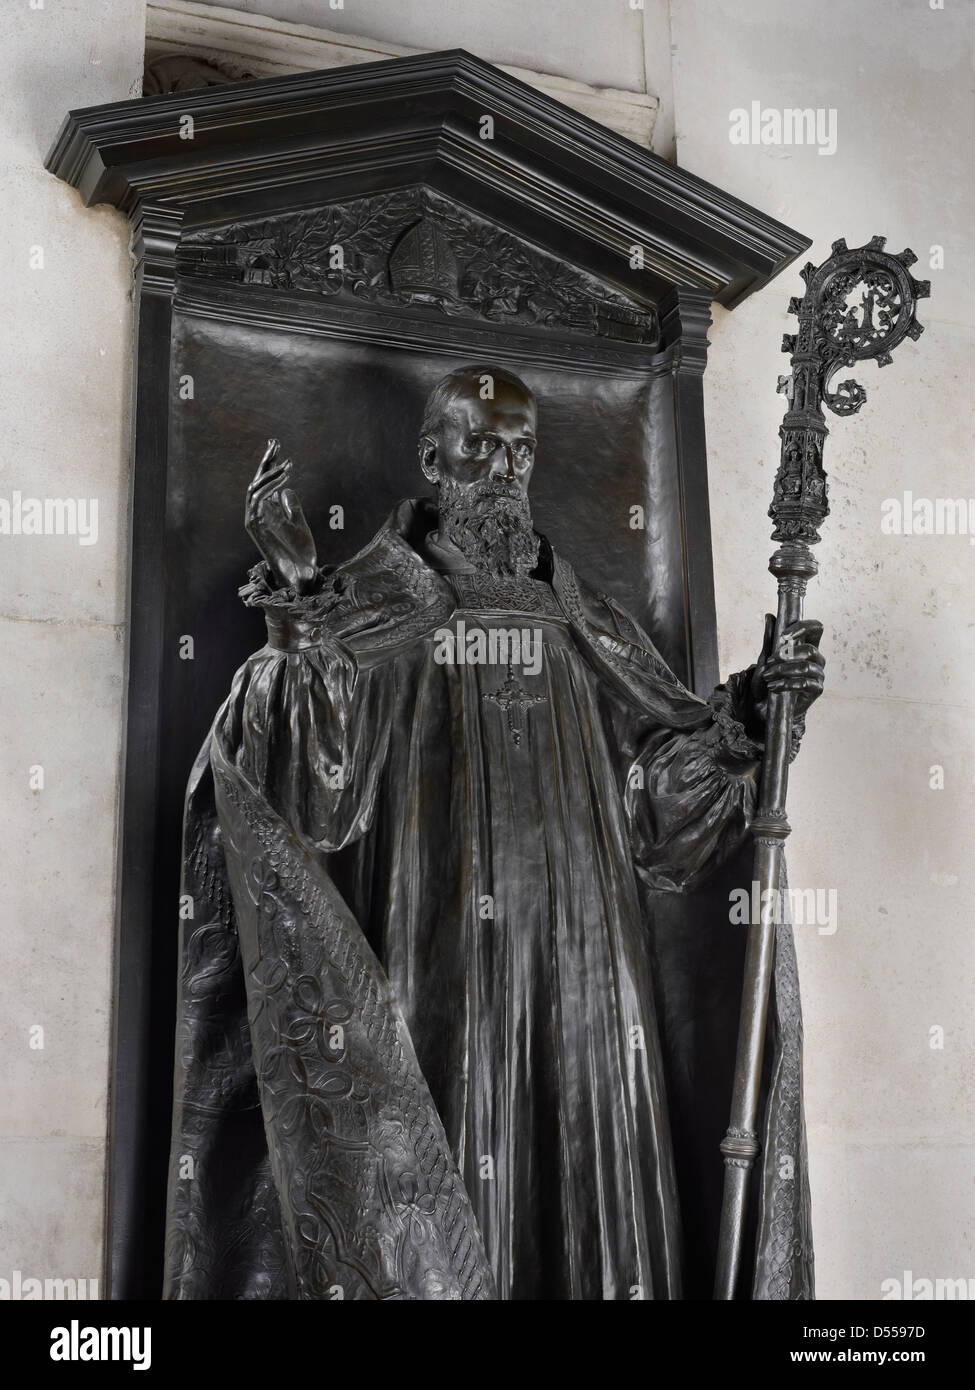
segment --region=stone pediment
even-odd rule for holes
[[[458,49],[281,77],[225,83],[71,112],[47,159],[47,167],[78,189],[87,204],[109,202],[138,219],[150,210],[149,256],[155,263],[167,244],[200,231],[423,185],[506,227],[513,227],[554,256],[641,300],[664,308],[668,297],[691,290],[730,308],[769,280],[808,246],[808,239],[478,58]],[[486,116],[492,121],[493,138],[484,138]]]
[[[451,317],[480,319],[497,324],[528,325],[656,346],[660,336],[656,310],[610,288],[607,284],[422,185],[345,202],[211,229],[184,237],[178,251],[178,267],[183,274],[295,292],[341,303],[368,303],[385,307],[427,305]]]

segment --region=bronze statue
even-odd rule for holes
[[[186,802],[182,974],[165,1291],[169,1297],[610,1299],[681,1298],[681,1229],[647,925],[647,893],[693,890],[743,843],[755,810],[769,692],[794,691],[796,727],[824,684],[819,623],[793,622],[774,653],[770,623],[759,662],[702,700],[681,686],[637,623],[610,597],[592,592],[532,524],[528,493],[536,446],[536,404],[527,386],[510,372],[486,365],[453,371],[432,392],[422,425],[418,463],[437,498],[404,501],[362,552],[333,568],[322,567],[286,462],[272,441],[247,492],[246,526],[263,556],[241,594],[267,616],[268,643],[240,669],[192,773]],[[774,1216],[767,1185],[755,1243],[756,1282],[781,1277],[790,1297],[812,1296],[801,1107],[774,1088],[765,1121],[796,1158],[787,1220]],[[794,986],[794,962],[783,947],[776,989]]]

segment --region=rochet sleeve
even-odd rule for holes
[[[255,566],[241,595],[247,605],[264,609],[269,641],[240,668],[215,729],[224,753],[253,787],[311,848],[326,852],[340,850],[365,834],[371,824],[388,748],[389,721],[383,708],[385,684],[380,674],[358,672],[354,655],[335,632],[342,625],[334,620],[340,594],[323,571],[312,593],[297,595],[293,589],[272,587],[266,565]]]
[[[739,847],[749,828],[758,801],[763,743],[756,737],[749,692],[751,669],[735,674],[716,688],[708,701],[711,717],[702,727],[686,730],[631,726],[626,739],[624,800],[636,871],[649,887],[673,891],[695,887]]]

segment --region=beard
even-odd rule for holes
[[[446,477],[438,485],[439,538],[453,544],[480,574],[496,578],[522,578],[527,576],[538,564],[539,539],[533,531],[530,507],[526,495],[514,484],[497,480],[478,482],[465,490]]]

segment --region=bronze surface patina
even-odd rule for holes
[[[136,309],[125,752],[120,804],[105,1286],[112,1299],[157,1298],[166,1228],[165,1292],[171,1298],[810,1299],[814,1293],[802,1097],[802,1025],[791,927],[763,915],[745,930],[728,905],[783,878],[786,774],[822,676],[817,624],[797,625],[826,497],[821,406],[851,414],[863,392],[832,372],[917,335],[909,253],[887,258],[878,240],[805,269],[773,507],[780,600],[774,640],[793,660],[771,661],[772,627],[757,665],[719,685],[703,395],[712,304],[734,309],[810,247],[808,238],[471,54],[454,50],[246,81],[247,67],[170,54],[153,61],[142,98],[69,112],[46,163],[86,204],[116,207],[131,220]],[[239,514],[249,460],[284,421],[301,450],[307,514],[333,538],[322,564],[276,445],[266,454],[248,498],[247,526],[263,555],[238,605],[233,589],[251,561]],[[402,502],[423,404],[421,466],[437,495]],[[450,362],[505,363],[524,375],[539,402],[497,367],[480,367],[432,392]],[[540,424],[540,458],[526,507],[534,432]],[[178,938],[173,899],[183,858]],[[501,137],[484,145],[486,113]]]
[[[611,597],[592,591],[533,526],[528,494],[539,427],[534,396],[515,374],[491,365],[452,371],[431,393],[421,428],[418,465],[436,497],[405,501],[351,561],[323,566],[292,481],[293,466],[271,441],[247,494],[246,526],[263,557],[241,594],[267,616],[268,643],[240,668],[193,770],[187,795],[182,890],[196,910],[183,926],[175,1117],[167,1237],[166,1296],[331,1299],[670,1299],[682,1297],[682,1232],[657,1000],[686,988],[655,959],[647,924],[655,901],[703,885],[745,842],[757,802],[768,696],[789,689],[797,727],[824,682],[816,623],[784,627],[785,653],[771,654],[771,625],[759,662],[701,699],[679,683],[641,627]],[[812,1263],[801,1095],[801,1030],[791,933],[780,925],[772,968],[770,1062],[780,1080],[758,1120],[766,1151],[796,1155],[787,1180],[767,1160],[751,1243],[751,1297],[811,1298]],[[695,1024],[669,1041],[670,1065],[690,1064]],[[180,1160],[190,1157],[198,1179],[180,1181]]]

